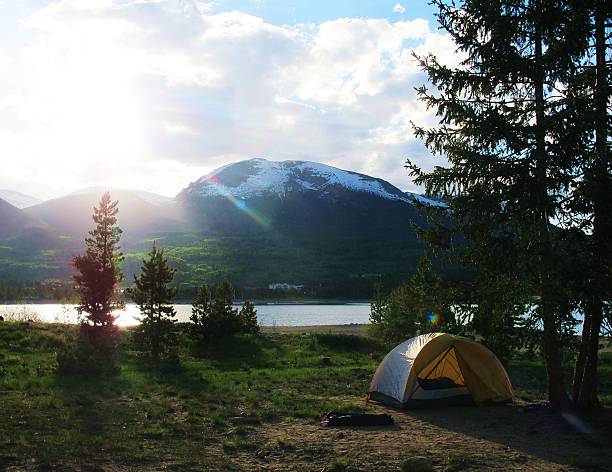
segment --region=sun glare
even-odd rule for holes
[[[130,163],[141,158],[143,149],[141,99],[134,85],[138,59],[118,41],[120,30],[94,24],[85,25],[81,30],[70,29],[61,33],[54,33],[46,46],[40,44],[26,52],[24,60],[40,72],[27,78],[29,95],[22,105],[21,113],[30,123],[37,138],[34,146],[28,146],[31,153],[45,156],[60,168],[73,172],[89,168],[94,165],[104,173],[104,169],[118,169],[129,157]]]

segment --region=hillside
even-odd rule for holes
[[[0,199],[0,238],[8,238],[17,236],[23,233],[23,231],[35,224],[35,221],[18,208],[12,205],[5,200]]]
[[[0,189],[0,199],[1,199],[20,209],[22,209],[42,202],[42,200],[16,191],[5,189]]]
[[[349,237],[414,241],[413,223],[424,224],[424,220],[413,204],[409,196],[384,180],[316,163],[301,161],[274,162],[263,159],[254,159],[225,166],[194,182],[181,192],[175,199],[198,230],[207,234],[230,236],[246,235],[251,236],[266,235],[281,242],[284,238],[295,239],[320,239],[334,237]]]
[[[173,198],[134,190],[110,189],[112,198],[119,200],[118,222],[123,231],[121,248],[126,255],[124,269],[128,285],[140,268],[140,261],[155,239],[165,248],[173,264],[179,269],[177,280],[186,292],[203,282],[214,283],[226,275],[245,293],[265,294],[265,290],[271,283],[286,283],[305,286],[305,296],[368,297],[376,279],[394,284],[411,276],[423,249],[415,235],[414,226],[425,226],[425,220],[415,202],[437,205],[444,203],[418,195],[404,192],[381,179],[312,162],[253,159],[224,166],[194,181]],[[0,281],[43,280],[50,277],[67,278],[70,274],[70,260],[82,247],[83,239],[92,226],[91,211],[106,188],[98,187],[85,189],[20,210],[12,207],[13,216],[2,220],[0,238],[3,248],[0,259],[11,266],[11,270],[0,271]],[[36,222],[45,229],[45,240],[9,240],[19,223]],[[446,272],[450,277],[461,277],[459,272]]]
[[[111,193],[112,198],[120,202],[120,211],[118,215],[118,223],[124,233],[124,240],[133,241],[158,232],[177,232],[185,230],[187,226],[182,222],[178,211],[174,208],[171,200],[152,194],[129,190],[108,188],[88,188],[59,198],[52,199],[25,209],[26,214],[46,223],[59,234],[78,239],[82,239],[92,227],[91,215],[93,207],[97,204],[102,194],[108,189]]]

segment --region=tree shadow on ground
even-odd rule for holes
[[[231,371],[255,368],[262,368],[273,367],[276,363],[278,355],[282,349],[281,343],[267,336],[256,336],[248,335],[246,336],[230,336],[225,338],[217,339],[209,345],[203,348],[196,348],[194,354],[199,358],[206,359],[210,361],[215,368],[224,371]]]
[[[480,407],[463,407],[398,411],[397,414],[421,421],[443,429],[472,437],[476,439],[493,442],[505,447],[549,461],[562,464],[570,464],[586,470],[612,470],[612,452],[609,448],[612,444],[612,410],[608,409],[602,412],[597,419],[586,420],[570,414],[562,416],[546,409],[526,409],[524,403],[511,405]]]
[[[333,352],[355,352],[367,354],[373,352],[377,353],[386,351],[383,343],[375,339],[363,336],[358,336],[350,334],[322,333],[317,333],[312,335],[313,339],[321,346]]]

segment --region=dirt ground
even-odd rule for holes
[[[404,411],[391,410],[377,405],[370,405],[369,410],[376,413],[390,413],[397,424],[389,427],[361,427],[324,428],[311,421],[288,420],[260,427],[250,433],[266,446],[254,451],[240,452],[233,457],[233,462],[244,470],[281,471],[318,471],[347,470],[370,471],[399,471],[404,461],[410,457],[423,456],[429,459],[435,470],[453,471],[466,470],[543,471],[612,470],[612,412],[608,411],[592,425],[570,418],[569,422],[544,409],[527,410],[524,403],[492,407],[470,407]]]

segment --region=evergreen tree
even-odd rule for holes
[[[162,249],[157,249],[154,244],[147,258],[144,259],[140,276],[134,276],[134,285],[129,292],[132,298],[139,308],[141,314],[139,334],[138,338],[142,346],[150,355],[155,362],[159,361],[160,357],[168,352],[174,335],[174,327],[176,312],[171,304],[178,290],[170,286],[173,280],[176,270],[170,267]]]
[[[195,298],[192,304],[192,314],[190,319],[192,323],[191,332],[192,336],[201,344],[206,344],[209,334],[215,330],[212,326],[210,315],[211,317],[212,297],[212,291],[207,284],[203,284],[198,290]]]
[[[581,278],[582,303],[584,318],[580,349],[576,362],[573,383],[573,398],[581,408],[588,409],[599,406],[597,395],[597,366],[600,335],[612,291],[612,201],[612,170],[609,157],[610,116],[609,111],[611,71],[609,61],[611,45],[606,30],[610,23],[611,10],[609,2],[602,0],[587,0],[579,4],[584,18],[585,31],[584,36],[588,41],[584,56],[573,72],[572,90],[577,90],[573,104],[574,122],[581,125],[576,126],[584,154],[581,179],[574,184],[577,197],[568,205],[581,216],[573,219],[574,226],[582,232],[578,242],[583,243],[584,251],[582,255],[585,261]]]
[[[416,128],[416,133],[435,154],[443,155],[451,165],[425,172],[408,162],[408,166],[417,183],[425,185],[427,192],[449,200],[451,211],[443,216],[453,219],[453,231],[461,231],[467,240],[463,260],[482,273],[522,280],[537,295],[536,312],[543,328],[542,348],[547,367],[549,400],[556,409],[568,403],[562,366],[563,340],[561,328],[573,322],[566,298],[557,296],[565,290],[564,275],[565,271],[560,232],[553,230],[552,223],[563,218],[566,211],[565,203],[572,184],[578,178],[580,153],[573,152],[580,143],[569,143],[568,138],[575,130],[568,129],[567,102],[572,98],[562,90],[566,73],[582,52],[580,16],[573,15],[571,2],[547,0],[500,0],[489,2],[466,0],[459,3],[435,0],[441,25],[451,35],[465,59],[460,68],[452,69],[441,64],[433,57],[419,58],[420,63],[436,90],[419,89],[420,98],[437,111],[441,123],[433,129]]]
[[[120,265],[123,257],[119,249],[121,230],[117,225],[118,202],[111,200],[110,192],[105,192],[102,196],[98,207],[94,209],[92,217],[96,225],[85,240],[86,250],[84,254],[76,256],[72,261],[77,273],[73,276],[80,301],[77,309],[80,315],[84,315],[82,323],[82,331],[97,348],[105,350],[112,349],[112,338],[116,328],[112,312],[125,306],[118,296],[117,286],[122,280]]]
[[[196,294],[196,298],[192,304],[192,314],[190,318],[193,324],[197,326],[202,324],[208,315],[210,311],[212,292],[207,284],[203,284],[198,290]]]
[[[243,306],[239,312],[239,316],[241,328],[241,331],[248,334],[255,334],[259,332],[259,326],[257,318],[257,313],[254,304],[248,300],[244,302]]]
[[[233,307],[233,300],[234,294],[231,284],[228,279],[223,279],[214,291],[214,299],[211,300],[212,292],[207,285],[203,285],[198,291],[196,298],[193,303],[191,320],[193,324],[192,334],[199,343],[208,344],[212,339],[225,337],[240,333],[253,334],[259,331],[255,307],[250,301],[246,301],[240,311]]]
[[[211,307],[211,319],[218,321],[218,334],[224,331],[229,334],[238,332],[239,323],[237,310],[233,308],[233,289],[228,279],[224,278],[216,288],[214,295],[214,300]]]
[[[395,288],[388,295],[384,295],[381,283],[376,285],[370,316],[371,325],[369,329],[373,335],[391,343],[395,343],[419,334],[441,330],[454,331],[454,316],[450,308],[447,290],[438,274],[434,272],[431,262],[426,255],[418,263],[415,274],[410,281]]]

